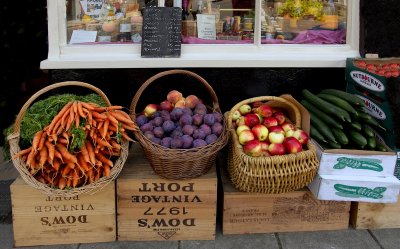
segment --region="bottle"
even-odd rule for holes
[[[194,18],[194,20],[196,20],[196,16],[197,14],[201,14],[203,13],[204,5],[203,0],[198,0],[197,3],[197,9],[195,13],[193,14]]]
[[[188,7],[188,0],[183,0],[182,5],[182,20],[188,20],[190,19],[190,15]]]
[[[130,17],[125,17],[127,18],[123,18],[120,22],[120,28],[119,41],[122,42],[130,41],[131,39],[131,22]]]

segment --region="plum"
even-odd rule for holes
[[[193,138],[196,139],[203,139],[207,136],[206,135],[204,131],[200,129],[195,129],[197,130],[194,130],[193,134]]]
[[[200,126],[203,122],[203,116],[205,115],[200,114],[196,114],[192,116],[192,123],[195,125]]]
[[[172,139],[171,137],[164,137],[161,141],[161,142],[160,144],[165,147],[169,148],[171,147],[171,143]]]
[[[221,135],[222,131],[223,133],[223,127],[221,123],[216,122],[216,123],[213,124],[211,128],[212,129],[212,133],[218,136]]]
[[[179,120],[179,123],[181,127],[185,126],[186,125],[191,125],[193,120],[192,118],[193,117],[188,114],[184,114],[184,116],[183,114]]]
[[[161,139],[156,137],[154,137],[150,140],[154,143],[157,144],[161,144]]]
[[[144,125],[140,126],[140,130],[143,132],[150,131],[152,131],[154,127],[153,126],[151,123],[145,123]]]
[[[157,117],[153,119],[153,125],[158,127],[162,126],[163,122],[164,122],[162,117]]]
[[[197,109],[200,109],[207,110],[207,107],[202,103],[198,103],[197,105],[196,103],[195,110]]]
[[[161,116],[161,112],[159,111],[157,111],[153,113],[152,118],[160,117]]]
[[[195,148],[202,147],[207,145],[206,141],[205,141],[202,139],[195,139],[193,142],[193,148]]]
[[[161,117],[163,120],[164,121],[171,120],[170,113],[168,111],[164,110],[162,110],[161,113]]]
[[[215,113],[211,113],[214,115],[215,121],[216,122],[217,122],[221,123],[223,119],[223,114],[222,114],[218,112],[213,112]]]
[[[215,134],[212,134],[208,135],[205,139],[206,143],[209,144],[210,144],[216,141],[218,138]]]
[[[176,138],[172,138],[171,143],[171,148],[174,149],[178,149],[182,148],[183,143],[180,137],[174,137]]]
[[[179,121],[180,117],[183,115],[183,111],[182,108],[175,108],[171,111],[170,116],[172,121]]]
[[[205,124],[206,124],[210,126],[212,126],[215,122],[215,118],[213,114],[205,114],[203,118],[204,125]]]
[[[152,131],[145,131],[144,134],[144,136],[150,140],[155,137],[154,136],[154,135]]]
[[[205,109],[195,109],[193,113],[195,114],[199,114],[203,115],[207,114],[207,110]]]
[[[136,120],[137,125],[140,127],[148,122],[148,120],[146,116],[145,115],[141,115],[137,117]]]
[[[182,138],[182,148],[187,149],[191,148],[192,147],[193,139],[191,136],[187,135],[183,135]]]
[[[183,113],[183,114],[187,114],[191,116],[193,115],[193,114],[192,110],[188,107],[186,107],[182,109]]]
[[[198,128],[204,132],[206,136],[211,134],[211,132],[212,134],[211,127],[206,124],[204,124],[202,125]]]
[[[189,135],[189,136],[193,135],[194,129],[192,125],[185,125],[182,129],[183,134],[185,135]]]
[[[165,120],[162,126],[164,130],[165,133],[168,133],[174,130],[175,129],[175,125],[171,120],[167,120],[166,122]]]
[[[164,136],[164,129],[161,127],[155,127],[153,130],[154,136],[158,138],[163,138]]]
[[[173,130],[170,136],[173,138],[176,137],[182,137],[183,135],[182,128],[180,127],[176,127],[174,131]]]

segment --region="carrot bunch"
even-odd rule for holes
[[[100,107],[96,104],[77,101],[73,101],[66,104],[54,118],[49,125],[35,134],[32,142],[32,146],[16,154],[14,158],[21,157],[25,162],[30,173],[39,181],[52,187],[56,187],[60,189],[80,187],[94,182],[104,176],[110,176],[111,168],[114,166],[113,159],[121,154],[121,143],[122,139],[133,141],[127,134],[127,131],[133,131],[138,129],[128,115],[121,110],[121,106]]]

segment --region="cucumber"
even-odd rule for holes
[[[336,142],[335,138],[332,133],[330,128],[320,119],[314,114],[312,113],[310,113],[311,118],[311,122],[312,126],[318,130],[322,135],[325,138],[329,141],[331,141]]]
[[[338,128],[339,129],[343,129],[343,126],[333,118],[323,112],[306,100],[302,100],[301,103],[301,104],[311,112],[317,116],[324,122],[329,126]]]
[[[332,149],[341,149],[342,148],[340,144],[335,142],[329,141],[328,144]]]
[[[362,130],[365,135],[369,137],[374,137],[374,130],[369,126],[365,124],[362,125]]]
[[[371,125],[375,127],[377,127],[383,130],[384,131],[386,131],[386,128],[382,127],[376,120],[375,118],[366,113],[359,113],[360,118],[364,121],[365,124]]]
[[[382,144],[378,142],[376,145],[376,146],[375,150],[379,151],[386,152],[388,151],[386,147]]]
[[[327,143],[327,142],[320,132],[314,127],[312,125],[310,128],[310,133],[311,137],[319,141],[319,142],[323,142]]]
[[[351,129],[348,134],[352,142],[361,148],[364,148],[367,144],[368,143],[367,140],[362,134],[355,130]]]
[[[343,145],[345,145],[349,143],[348,137],[346,135],[341,129],[333,128],[332,127],[332,132],[334,136],[339,143]]]
[[[373,150],[375,149],[377,144],[376,141],[375,137],[367,137],[367,147]]]
[[[355,130],[360,131],[362,130],[362,125],[358,122],[352,122],[351,124],[350,122],[350,127],[354,128]]]
[[[313,105],[318,106],[319,109],[324,112],[328,114],[330,114],[337,117],[338,118],[343,121],[350,122],[352,121],[348,112],[324,100],[313,94],[309,91],[307,89],[303,89],[302,92],[303,97]]]
[[[354,95],[340,90],[334,89],[325,89],[320,92],[333,95],[345,100],[351,104],[352,105],[359,106],[363,106],[364,104],[364,103],[361,99]]]
[[[335,105],[343,109],[356,116],[358,116],[358,113],[355,108],[353,108],[349,102],[338,97],[333,95],[321,93],[322,94],[318,94],[317,96]]]

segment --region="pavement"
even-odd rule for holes
[[[106,243],[88,243],[44,246],[23,247],[21,248],[40,249],[118,249],[126,249],[130,248],[141,249],[209,249],[213,248],[218,249],[246,249],[255,248],[259,249],[263,248],[268,249],[400,249],[400,229],[358,230],[351,227],[344,230],[307,232],[282,232],[262,234],[223,235],[221,231],[221,224],[217,219],[216,238],[214,241],[172,241],[158,242],[152,241],[146,242],[128,241],[118,241]],[[18,173],[10,162],[4,162],[0,157],[0,249],[4,249],[13,248],[13,234],[11,206],[9,186],[18,175]]]

